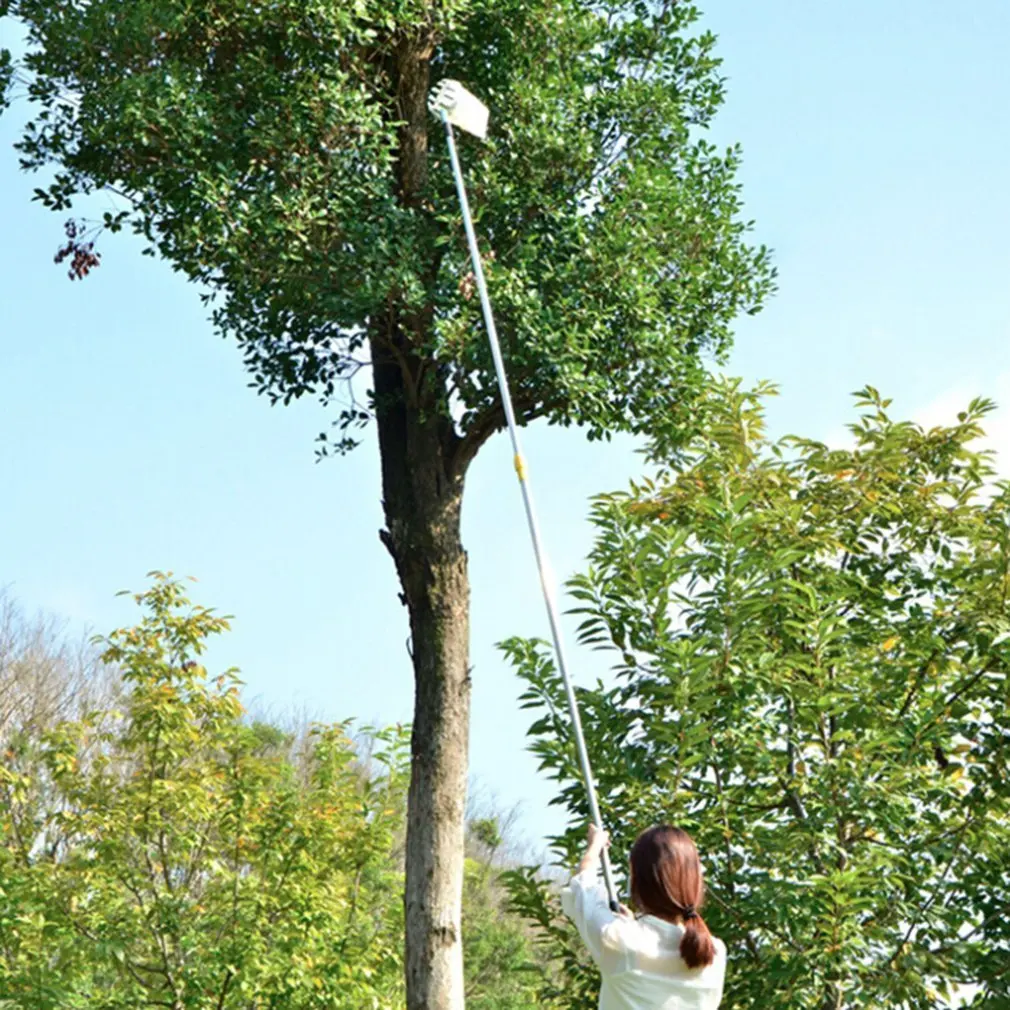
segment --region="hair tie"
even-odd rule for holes
[[[688,921],[699,918],[699,916],[693,905],[688,905],[683,908],[682,918],[684,921]]]

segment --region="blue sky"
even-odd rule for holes
[[[51,259],[62,238],[61,221],[29,201],[35,181],[19,173],[12,145],[24,108],[0,116],[0,186],[5,214],[0,259],[2,281],[0,579],[28,608],[43,607],[100,631],[133,620],[133,609],[114,592],[141,586],[152,567],[198,576],[197,598],[236,616],[233,633],[212,653],[212,663],[241,667],[250,701],[278,712],[296,708],[323,719],[407,720],[413,703],[405,622],[390,561],[381,545],[377,457],[372,439],[348,459],[315,464],[312,439],[329,421],[314,404],[272,409],[248,388],[237,351],[212,333],[194,289],[123,236],[104,242],[104,266],[85,282],[71,284]],[[720,36],[730,94],[714,136],[744,144],[743,190],[758,239],[775,248],[781,289],[763,315],[741,321],[728,372],[780,382],[783,394],[771,407],[772,430],[833,438],[851,416],[849,393],[869,381],[896,398],[895,410],[930,421],[946,419],[971,396],[982,392],[1010,405],[1010,197],[1007,186],[1010,151],[1010,4],[989,0],[956,7],[933,0],[820,4],[780,0],[712,0],[706,21]],[[493,644],[513,633],[547,635],[507,443],[500,437],[477,460],[469,481],[464,519],[473,586],[473,773],[504,804],[522,803],[524,830],[534,837],[559,823],[545,805],[551,793],[524,749],[527,718],[516,706],[517,683]],[[621,486],[641,468],[630,442],[589,446],[576,432],[533,429],[525,440],[553,566],[563,576],[576,571],[592,539],[585,517],[589,495]],[[1008,411],[993,424],[993,444],[1010,452]],[[575,651],[574,666],[584,678],[600,661]],[[0,21],[0,40],[12,44],[17,27]]]

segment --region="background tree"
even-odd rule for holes
[[[593,759],[616,852],[625,851],[638,830],[658,821],[676,821],[697,836],[710,884],[706,917],[729,946],[728,1008],[936,1008],[964,985],[973,1006],[998,1008],[1010,1002],[1010,530],[1010,483],[995,481],[991,457],[973,447],[991,403],[975,400],[952,427],[923,428],[888,416],[888,403],[869,387],[857,396],[864,413],[851,429],[856,446],[839,450],[805,439],[766,440],[761,402],[767,387],[750,392],[729,381],[709,393],[705,407],[711,424],[671,463],[657,445],[658,477],[598,501],[593,512],[598,534],[588,571],[572,583],[585,641],[616,655],[613,682],[581,693]],[[506,647],[528,684],[526,704],[542,713],[531,729],[534,747],[576,826],[559,843],[559,853],[572,856],[586,818],[583,792],[565,734],[564,703],[548,651],[536,643],[515,640]],[[513,899],[535,923],[563,973],[564,985],[545,987],[567,1007],[584,1007],[595,982],[545,885],[528,872],[510,875]]]
[[[119,692],[119,673],[100,662],[98,650],[85,634],[76,639],[68,634],[66,623],[55,616],[42,613],[29,617],[8,592],[0,590],[0,747],[7,749],[20,735],[38,736],[56,723],[77,717],[92,708],[111,707]]]
[[[354,428],[375,418],[382,461],[383,539],[394,560],[409,613],[416,692],[406,874],[407,982],[411,1009],[461,1007],[460,910],[469,705],[468,583],[459,516],[467,467],[503,420],[472,289],[451,180],[440,142],[430,150],[426,94],[441,76],[457,75],[490,103],[495,129],[490,144],[466,146],[463,154],[489,266],[489,280],[521,420],[584,425],[592,436],[678,424],[702,378],[699,355],[724,349],[733,316],[758,307],[772,284],[766,253],[746,246],[736,176],[738,153],[717,151],[700,136],[724,97],[712,35],[694,32],[698,9],[675,0],[584,3],[573,0],[269,0],[260,4],[158,0],[124,6],[114,0],[6,0],[0,7],[27,26],[30,50],[22,65],[6,69],[35,107],[18,147],[26,170],[54,170],[36,196],[64,215],[80,195],[103,189],[122,194],[124,208],[93,227],[73,221],[64,252],[76,270],[95,266],[95,231],[132,225],[169,263],[203,286],[219,330],[237,340],[257,388],[277,402],[312,394],[330,403],[342,397],[335,446],[349,448]],[[349,380],[369,364],[372,387],[362,404]]]
[[[39,854],[47,851],[47,840],[38,827],[60,808],[60,797],[47,770],[40,745],[43,736],[63,721],[79,719],[92,710],[113,708],[120,694],[118,672],[99,661],[99,651],[83,636],[69,636],[65,622],[49,614],[27,615],[8,592],[0,592],[0,1006],[7,1007],[13,978],[31,978],[42,991],[52,984],[46,974],[58,971],[69,979],[77,965],[59,954],[68,935],[44,913],[50,898],[43,876],[17,854],[23,850]],[[43,942],[52,954],[51,960],[35,959]]]
[[[376,734],[370,767],[363,767],[343,725],[315,728],[302,755],[285,754],[283,735],[243,721],[235,677],[228,672],[210,681],[197,660],[209,636],[226,629],[228,623],[202,607],[190,607],[178,583],[159,575],[151,589],[136,596],[146,613],[140,625],[115,632],[105,642],[103,660],[120,668],[127,689],[120,712],[95,712],[56,725],[37,740],[55,799],[42,809],[13,803],[2,834],[0,912],[0,1003],[24,1010],[161,1007],[177,1010],[382,1008],[402,1005],[400,864],[390,857],[404,820],[407,737],[395,729]],[[14,798],[31,783],[8,769],[4,786]]]

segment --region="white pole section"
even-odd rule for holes
[[[564,685],[578,758],[587,793],[591,819],[599,829],[603,827],[575,693],[569,676],[556,599],[556,589],[550,576],[548,562],[541,538],[525,461],[522,451],[506,373],[488,294],[479,250],[457,152],[449,109],[442,105],[436,106],[445,128],[451,164],[462,212],[463,220],[507,426],[514,454],[514,465],[518,476],[552,636],[557,663]],[[618,907],[608,854],[605,850],[602,854],[602,869],[611,909],[616,912]],[[485,131],[487,122],[486,111],[482,120]],[[472,131],[482,136],[483,132]]]

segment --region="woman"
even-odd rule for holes
[[[617,915],[610,910],[605,890],[597,880],[601,855],[608,842],[607,835],[590,825],[589,844],[575,875],[562,893],[563,909],[576,925],[603,977],[598,1010],[715,1010],[721,1001],[727,953],[722,942],[712,936],[699,913],[704,891],[700,860],[693,840],[682,830],[667,826],[654,827],[641,834],[632,847],[630,858],[631,899],[639,914],[637,918],[623,906]]]

